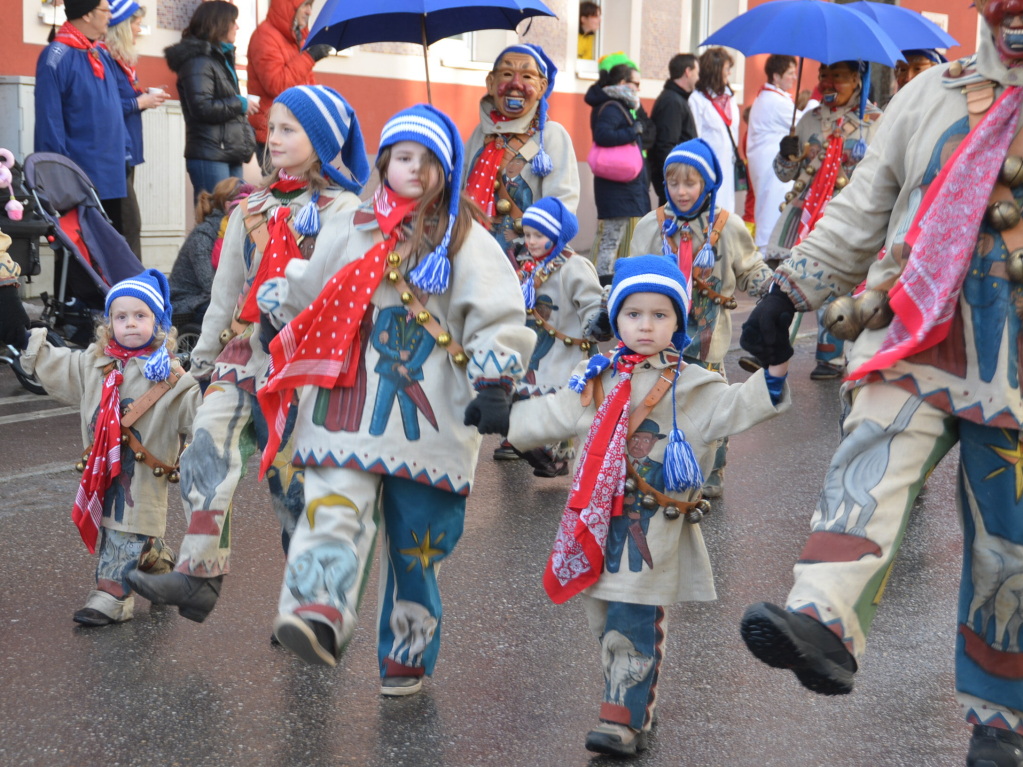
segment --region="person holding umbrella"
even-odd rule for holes
[[[776,270],[772,291],[754,308],[742,332],[742,346],[769,364],[790,357],[793,349],[777,323],[800,311],[810,311],[866,282],[856,313],[868,319],[850,349],[843,438],[833,457],[787,597],[778,605],[762,602],[747,608],[740,629],[750,651],[767,665],[791,670],[804,687],[821,694],[849,694],[857,673],[872,674],[865,652],[868,634],[895,559],[919,493],[932,469],[959,443],[957,497],[963,540],[963,564],[955,629],[955,695],[972,730],[966,767],[1023,767],[1023,696],[1018,574],[1023,571],[1023,509],[1019,455],[1023,408],[1020,386],[1020,298],[1023,293],[1023,231],[1017,202],[1021,192],[1023,145],[1018,133],[1023,94],[1023,38],[1018,31],[1021,3],[976,0],[983,22],[976,56],[929,68],[893,98],[874,140],[847,188],[830,203],[827,214]],[[903,648],[906,663],[915,661],[911,648]]]
[[[579,202],[579,179],[576,156],[571,137],[562,125],[548,119],[549,97],[553,91],[557,68],[544,51],[537,45],[519,44],[508,47],[499,55],[486,79],[487,93],[480,101],[480,121],[466,144],[465,192],[490,219],[493,235],[513,266],[518,269],[517,255],[522,248],[521,219],[525,210],[542,197],[558,197],[573,214]]]
[[[846,61],[820,67],[819,86],[823,102],[805,114],[797,124],[795,133],[781,139],[779,152],[774,160],[774,170],[779,180],[785,182],[794,181],[793,189],[786,194],[784,205],[765,248],[765,260],[770,264],[776,264],[785,259],[793,246],[806,237],[823,214],[830,200],[846,186],[875,132],[882,111],[868,101],[869,79],[863,82],[870,65],[866,62]],[[827,332],[822,310],[818,317],[817,365],[810,375],[813,380],[839,379],[843,372],[844,342]]]

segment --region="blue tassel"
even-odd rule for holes
[[[161,345],[159,349],[154,352],[145,363],[143,372],[145,377],[149,380],[156,382],[164,381],[170,376],[170,359],[166,346]]]
[[[581,394],[585,389],[586,381],[584,377],[577,375],[572,375],[568,384],[568,388],[574,392]]]
[[[303,207],[294,219],[294,227],[296,232],[301,235],[306,236],[317,235],[321,227],[321,222],[317,204],[319,197],[319,192],[313,194],[312,200]]]
[[[521,284],[521,288],[526,308],[530,310],[534,308],[536,300],[535,284],[531,274],[527,274],[524,278]]]
[[[861,136],[854,145],[850,153],[851,158],[858,163],[865,156],[867,149],[867,145]]]
[[[436,249],[426,256],[409,274],[409,281],[416,287],[430,294],[441,294],[447,291],[449,284],[451,268],[447,255],[447,236],[445,241]]]
[[[715,262],[715,253],[709,241],[705,241],[694,260],[694,267],[704,269],[713,269]]]
[[[531,162],[531,167],[534,174],[539,177],[545,177],[553,171],[553,165],[551,157],[544,151],[542,137],[541,135],[540,150],[534,157]]]
[[[582,376],[574,375],[571,377],[568,385],[571,390],[581,394],[584,389],[586,382],[599,375],[611,365],[611,361],[603,354],[597,354],[589,359],[585,370]]]
[[[677,492],[701,488],[705,482],[691,445],[686,440],[683,432],[676,427],[671,430],[664,457],[664,474],[665,488],[670,492]]]

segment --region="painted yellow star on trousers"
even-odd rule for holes
[[[410,532],[414,541],[419,544],[417,548],[400,549],[400,553],[418,560],[424,571],[430,566],[432,558],[442,555],[443,551],[432,547],[430,529],[428,528],[422,541],[421,542],[415,531]],[[411,562],[407,568],[410,572],[415,566],[416,562]],[[444,532],[437,538],[437,543],[444,538],[445,534]]]
[[[1013,468],[1015,476],[1015,496],[1018,503],[1023,495],[1023,444],[1020,443],[1017,432],[1016,443],[1014,448],[1008,449],[998,447],[991,445],[991,449],[1008,464]],[[1002,467],[990,473],[985,479],[990,478],[1007,470],[1007,467]]]

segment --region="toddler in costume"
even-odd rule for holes
[[[279,642],[308,663],[333,666],[355,630],[362,583],[380,531],[381,568],[378,607],[378,656],[382,695],[395,696],[414,694],[434,668],[441,640],[442,610],[436,568],[459,541],[482,434],[506,430],[512,395],[517,389],[537,336],[526,326],[522,294],[512,267],[490,234],[473,217],[473,205],[459,193],[463,147],[457,128],[446,115],[425,104],[401,111],[384,126],[376,164],[382,181],[371,201],[347,215],[340,247],[287,265],[280,319],[291,319],[270,344],[273,373],[259,397],[271,433],[263,464],[274,454],[295,391],[301,387],[292,439],[295,464],[305,468],[305,509],[292,536],[274,631]]]
[[[271,175],[231,213],[200,337],[192,353],[192,372],[201,381],[210,382],[194,426],[195,438],[182,455],[182,503],[189,524],[174,572],[163,575],[135,574],[131,583],[144,596],[178,606],[181,616],[201,623],[213,609],[230,568],[232,499],[253,451],[266,445],[267,433],[255,395],[266,381],[269,358],[264,346],[273,330],[256,298],[275,308],[286,264],[321,252],[341,249],[347,234],[344,214],[359,205],[358,194],[370,173],[359,123],[352,108],[335,90],[322,86],[298,86],[282,91],[269,110],[267,151],[274,169]],[[291,454],[274,455],[284,438],[268,455],[273,463],[265,468],[272,504],[282,524],[282,543],[285,549],[302,507],[302,472],[291,465]]]
[[[528,208],[521,219],[526,251],[519,257],[518,276],[526,306],[527,324],[537,335],[537,342],[517,396],[528,397],[551,393],[563,387],[575,366],[596,350],[596,342],[609,340],[611,336],[602,302],[602,291],[595,268],[589,259],[578,257],[568,244],[578,232],[577,217],[556,197],[544,197]],[[547,446],[530,451],[523,456],[533,467],[535,476],[550,477],[566,474],[571,444]],[[515,451],[504,445],[495,450],[495,459],[505,458],[502,451]]]
[[[86,450],[78,467],[84,472],[71,515],[90,553],[99,553],[95,589],[90,592],[84,607],[73,615],[74,621],[84,626],[102,626],[132,619],[134,602],[127,576],[138,568],[167,573],[173,565],[174,555],[161,541],[165,533],[168,485],[178,480],[177,462],[181,435],[188,435],[201,398],[198,384],[172,358],[175,335],[167,280],[161,272],[151,269],[114,285],[106,296],[104,322],[97,326],[95,342],[83,351],[49,345],[44,327],[31,330],[21,359],[26,372],[34,373],[50,395],[67,404],[80,407],[82,438]]]
[[[678,144],[666,157],[663,167],[666,204],[645,216],[636,227],[630,247],[630,256],[656,252],[677,259],[681,270],[692,273],[692,301],[687,322],[691,340],[682,352],[684,361],[725,375],[724,360],[731,341],[731,312],[736,308],[735,293],[739,289],[754,297],[759,297],[772,278],[772,271],[762,259],[748,230],[740,218],[717,206],[716,199],[723,176],[717,157],[707,142],[699,138]],[[726,462],[727,438],[717,448],[713,469],[707,477],[703,492],[704,497],[717,498],[723,494],[723,470]]]
[[[614,351],[580,364],[567,387],[555,394],[516,402],[507,439],[519,448],[574,436],[584,440],[562,521],[543,580],[548,595],[559,604],[579,594],[593,635],[598,639],[606,684],[597,727],[586,736],[587,750],[628,757],[645,748],[654,710],[665,635],[665,605],[683,601],[708,601],[716,597],[710,563],[698,523],[710,506],[700,495],[704,472],[711,468],[716,440],[741,432],[786,410],[791,403],[784,382],[788,363],[757,372],[744,383],[728,385],[718,374],[680,360],[679,351],[687,346],[686,321],[690,303],[689,279],[672,259],[661,255],[642,255],[618,261],[608,304],[611,326],[620,343]]]

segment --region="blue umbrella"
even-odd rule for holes
[[[468,32],[487,29],[501,29],[514,30],[523,20],[536,16],[556,16],[541,0],[383,0],[327,0],[311,27],[306,46],[324,43],[341,50],[357,45],[381,42],[409,42],[423,45],[425,60],[428,46],[439,40]],[[430,85],[427,60],[427,87],[429,95]]]
[[[703,41],[700,46],[717,45],[732,47],[746,55],[767,53],[809,58],[825,64],[854,60],[878,62],[891,66],[902,57],[901,50],[875,21],[842,5],[818,0],[771,0],[736,17]]]
[[[844,7],[865,15],[878,23],[901,50],[937,48],[947,48],[959,44],[956,40],[934,23],[916,11],[903,7],[865,0],[848,3]]]

